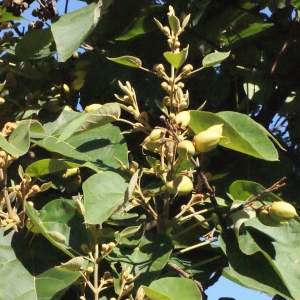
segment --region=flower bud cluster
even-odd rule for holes
[[[4,151],[0,151],[0,167],[1,169],[5,169],[14,161],[18,159],[18,157],[14,156],[12,156],[8,154]]]
[[[17,123],[7,122],[4,126],[1,132],[1,135],[5,137],[10,136],[12,133],[16,128],[18,124]]]

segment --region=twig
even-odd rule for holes
[[[16,33],[20,36],[24,36],[24,33],[21,32],[18,27],[15,27],[13,28]],[[15,25],[14,21],[10,21],[8,22],[12,25]]]
[[[237,207],[231,210],[226,214],[225,219],[232,214],[238,211],[243,209],[251,204],[256,201],[260,201],[264,206],[265,205],[262,200],[260,200],[260,198],[261,196],[279,189],[280,188],[286,185],[285,181],[286,177],[284,177],[270,187],[266,189],[265,190],[254,197],[247,200],[243,203]]]
[[[201,179],[203,183],[203,185],[210,198],[212,204],[214,208],[218,218],[221,226],[223,230],[227,230],[227,226],[224,218],[221,212],[215,196],[215,189],[210,186],[206,177],[204,174],[201,170],[196,161],[193,157],[190,157],[190,160],[194,166],[196,171],[198,175]],[[166,123],[165,124],[171,134],[177,142],[180,142],[180,140],[176,133],[176,132],[166,117],[162,116],[159,118]]]
[[[201,283],[200,282],[196,280],[191,276],[180,268],[180,267],[175,264],[168,262],[168,266],[170,267],[184,277],[189,279],[193,280],[198,287],[199,289],[202,294],[204,293],[204,290]]]

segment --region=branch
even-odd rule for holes
[[[204,290],[201,283],[200,282],[196,280],[191,276],[180,268],[180,267],[175,264],[168,262],[168,266],[170,267],[178,273],[184,277],[190,279],[192,279],[198,287],[202,295],[203,295],[204,291]]]
[[[285,181],[286,177],[284,177],[270,187],[266,189],[265,190],[254,197],[252,197],[237,207],[231,210],[226,214],[225,219],[232,214],[240,210],[241,210],[250,205],[254,202],[257,201],[261,201],[264,206],[264,203],[260,200],[261,196],[279,189],[287,184],[283,181]]]

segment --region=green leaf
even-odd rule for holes
[[[19,123],[17,127],[10,136],[8,142],[1,134],[0,137],[0,146],[3,150],[12,155],[17,156],[21,156],[25,154],[28,150],[30,145],[29,132],[30,125],[30,121],[23,121]]]
[[[85,113],[80,116],[69,124],[66,127],[58,139],[58,142],[64,141],[68,138],[74,133],[78,133],[83,131],[87,131],[104,125],[119,119],[121,113],[120,106],[116,103],[106,103],[99,108],[93,112],[89,113]]]
[[[20,16],[14,16],[12,12],[8,12],[7,13],[6,8],[2,8],[1,11],[1,15],[2,17],[0,18],[0,22],[5,22],[19,20],[27,20],[27,19]]]
[[[18,75],[24,76],[24,77],[32,79],[39,79],[44,78],[42,74],[30,63],[32,62],[25,61],[21,61],[23,62],[18,62],[14,68],[13,67],[13,72]]]
[[[196,284],[191,280],[186,278],[170,277],[166,277],[168,278],[163,278],[152,282],[149,287],[150,289],[158,292],[168,297],[162,299],[180,300],[184,299],[195,300],[201,300],[202,296]],[[152,299],[147,293],[145,294]],[[156,298],[159,299],[161,298]]]
[[[217,52],[206,55],[202,61],[202,64],[204,68],[214,66],[220,63],[224,60],[229,57],[230,53],[230,51],[228,52]]]
[[[146,26],[146,22],[150,17],[154,15],[154,13],[160,10],[161,10],[161,5],[153,5],[151,6],[146,8],[142,10],[140,14],[134,19],[126,29],[123,34],[115,39],[115,40],[122,41],[128,40],[140,35],[147,33],[148,29]]]
[[[122,177],[116,173],[108,171],[107,172],[99,173],[92,176],[87,179],[83,184],[84,203],[85,213],[85,222],[89,224],[98,224],[103,222],[107,220],[118,206],[122,204],[124,200],[124,194],[128,186]]]
[[[170,12],[166,15],[168,15],[168,19],[170,27],[173,33],[176,35],[180,29],[180,23],[179,19],[175,16],[174,12]]]
[[[127,148],[123,138],[118,128],[109,124],[86,131],[82,131],[77,134],[72,136],[65,140],[60,142],[58,140],[60,135],[71,122],[83,114],[70,111],[63,110],[54,122],[45,123],[43,127],[38,123],[35,124],[34,132],[30,133],[32,142],[50,151],[59,153],[63,155],[79,161],[79,163],[96,170],[91,164],[91,163],[101,169],[113,168],[118,169],[119,165],[115,157],[121,160],[125,165],[128,163]],[[90,162],[90,164],[84,163],[85,162]]]
[[[226,42],[227,40],[231,45],[236,42],[240,41],[242,39],[248,38],[262,33],[264,31],[273,26],[275,25],[272,23],[254,23],[252,24],[251,24],[245,29],[240,32],[236,35],[226,38]]]
[[[26,202],[26,213],[30,219],[32,223],[35,227],[37,231],[43,235],[50,243],[63,252],[72,258],[75,256],[68,250],[68,246],[62,244],[55,241],[51,236],[47,234],[47,229],[41,221],[35,209]]]
[[[196,134],[209,128],[210,126],[218,124],[224,124],[223,129],[223,135],[225,138],[221,139],[220,145],[224,147],[262,159],[272,161],[278,160],[278,153],[273,143],[269,139],[265,131],[262,126],[254,121],[246,115],[234,112],[222,112],[215,114],[209,112],[197,111],[190,111],[190,115],[191,119],[189,125]]]
[[[177,69],[181,67],[187,59],[189,46],[188,46],[181,51],[182,52],[174,53],[170,52],[166,52],[163,54],[167,61],[173,66]]]
[[[139,58],[132,56],[120,56],[122,57],[110,58],[108,57],[106,58],[114,62],[131,67],[138,68],[140,68],[142,66],[142,62]]]
[[[168,261],[173,248],[172,241],[168,236],[159,234],[150,234],[148,233],[142,237],[141,241],[138,246],[133,249],[132,248],[124,247],[120,248],[116,247],[113,252],[109,255],[108,260],[114,263],[120,262],[120,263],[132,268],[131,272],[134,276],[140,273],[139,277],[135,281],[135,290],[141,285],[149,285],[153,280],[157,279],[164,267]]]
[[[40,122],[36,120],[32,120],[30,124],[30,137],[33,138],[43,138],[47,137],[47,134],[45,130]]]
[[[168,115],[168,110],[166,106],[161,103],[161,101],[155,100],[155,102],[158,108],[166,115]]]
[[[257,218],[246,222],[246,229],[249,234],[244,236],[250,238],[238,240],[240,247],[243,252],[250,255],[255,251],[261,251],[268,260],[282,280],[285,286],[295,300],[299,295],[300,282],[299,271],[299,266],[300,244],[299,240],[300,236],[300,224],[294,220],[289,221],[289,224],[278,227],[271,227],[263,225]],[[252,246],[257,244],[257,249]]]
[[[231,184],[229,188],[229,192],[232,198],[236,200],[246,201],[246,200],[259,194],[266,190],[266,188],[259,184],[251,181],[241,180],[237,180]],[[260,200],[264,201],[267,205],[275,201],[282,201],[282,199],[276,195],[272,193],[266,193],[260,196]]]
[[[227,270],[223,270],[223,276],[239,284],[241,283],[246,287],[261,291],[271,295],[278,294],[291,300],[291,295],[286,287],[283,283],[282,278],[279,277],[274,267],[265,257],[263,253],[259,252],[249,255],[242,252],[239,247],[236,236],[233,231],[229,229],[229,230],[223,232],[219,237],[219,244],[227,256],[229,263],[230,274]],[[275,230],[279,230],[277,226]]]
[[[38,177],[49,174],[66,170],[70,168],[79,167],[81,166],[81,164],[75,163],[73,162],[60,159],[45,159],[37,161],[36,161],[27,167],[25,171],[26,174],[33,177]]]
[[[100,15],[100,4],[92,3],[87,6],[69,13],[62,15],[56,22],[51,25],[51,29],[60,59],[63,62],[67,60],[78,48],[82,43],[89,35],[92,31],[97,23]]]
[[[133,235],[139,231],[141,227],[141,225],[139,226],[134,226],[128,227],[121,231],[120,234],[120,239],[126,238],[131,236]]]
[[[153,289],[148,288],[150,287],[142,286],[145,293],[148,298],[149,296],[149,299],[154,300],[171,300],[173,299]]]
[[[0,295],[7,295],[8,299],[33,299],[31,300],[45,299],[60,300],[66,290],[80,275],[78,272],[73,272],[56,268],[54,267],[60,264],[61,260],[66,258],[60,255],[59,251],[50,245],[45,245],[44,239],[36,237],[33,242],[29,244],[28,240],[20,233],[12,231],[4,236],[4,228],[0,228],[1,237],[0,242],[0,275],[3,281],[5,278],[5,284],[1,284],[0,289]]]
[[[39,212],[39,220],[43,225],[47,233],[55,231],[61,234],[66,237],[66,244],[76,250],[79,251],[81,244],[88,243],[88,231],[85,226],[83,218],[77,211],[74,200],[65,199],[61,198],[48,202]]]
[[[17,44],[15,50],[16,55],[21,59],[27,60],[28,59],[34,58],[41,51],[52,43],[53,39],[53,38],[50,27],[46,29],[42,30],[34,30],[28,31],[28,32]]]

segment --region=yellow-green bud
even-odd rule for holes
[[[172,181],[168,182],[166,185],[166,189],[170,194],[179,195],[185,195],[190,193],[193,189],[193,185],[192,180],[188,177],[184,175],[181,175],[177,177]]]
[[[183,111],[179,113],[175,116],[175,121],[181,128],[185,128],[189,125],[190,119],[190,112],[188,111]]]
[[[281,222],[290,220],[294,218],[298,215],[294,206],[287,202],[283,201],[278,201],[280,202],[273,202],[270,208],[270,216],[273,220],[277,222]]]
[[[101,104],[95,103],[96,104],[92,104],[85,107],[84,112],[86,113],[93,112],[102,106]]]
[[[286,221],[284,222],[278,222],[274,220],[271,218],[269,213],[267,209],[263,208],[257,211],[257,217],[258,219],[263,225],[272,227],[276,227],[281,226],[288,223]]]
[[[161,129],[155,128],[157,129],[153,129],[149,136],[150,140],[151,141],[155,141],[161,138],[162,138],[163,134],[163,131]]]
[[[211,127],[206,130],[201,132],[195,136],[194,137],[193,142],[197,151],[200,152],[207,152],[212,150],[217,147],[221,140],[223,136],[222,135],[222,128],[223,124],[219,124],[221,125],[215,125]]]
[[[180,158],[186,160],[193,156],[195,153],[195,147],[193,143],[191,141],[187,140],[182,140],[177,146],[177,153]]]

